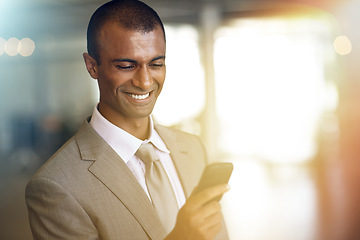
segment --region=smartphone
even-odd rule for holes
[[[228,162],[217,162],[208,165],[205,167],[198,185],[195,189],[193,193],[194,194],[195,194],[207,188],[220,184],[224,184],[228,183],[229,180],[233,170],[233,164]],[[222,195],[217,197],[216,196],[215,200],[220,201],[222,197]]]

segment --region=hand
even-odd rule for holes
[[[222,227],[222,221],[221,206],[218,201],[212,200],[216,197],[223,194],[229,190],[229,186],[226,184],[222,184],[204,190],[198,193],[191,195],[184,205],[179,211],[175,227],[165,239],[166,240],[208,240],[213,239]]]

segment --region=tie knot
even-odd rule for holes
[[[136,156],[142,160],[145,164],[159,160],[159,159],[152,144],[150,143],[143,143],[139,148],[135,154]]]

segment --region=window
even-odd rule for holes
[[[166,25],[167,45],[166,63],[167,69],[166,79],[163,90],[156,104],[153,115],[157,122],[169,126],[181,124],[180,129],[193,133],[199,133],[199,128],[196,123],[194,125],[194,120],[200,113],[204,107],[205,97],[205,85],[203,69],[200,60],[200,56],[198,42],[198,32],[194,27],[187,25]]]
[[[317,153],[317,144],[316,140],[319,126],[325,113],[331,113],[337,106],[337,90],[331,76],[327,73],[328,67],[335,59],[332,47],[332,26],[328,18],[321,16],[290,17],[280,17],[247,18],[235,21],[228,25],[220,28],[216,33],[214,51],[214,61],[216,77],[216,105],[220,126],[220,134],[218,141],[220,151],[238,157],[264,160],[277,163],[302,162],[310,159]]]

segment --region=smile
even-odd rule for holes
[[[127,93],[129,96],[133,98],[138,100],[142,100],[148,98],[150,95],[150,93],[145,94],[141,95],[131,94],[132,93]]]

